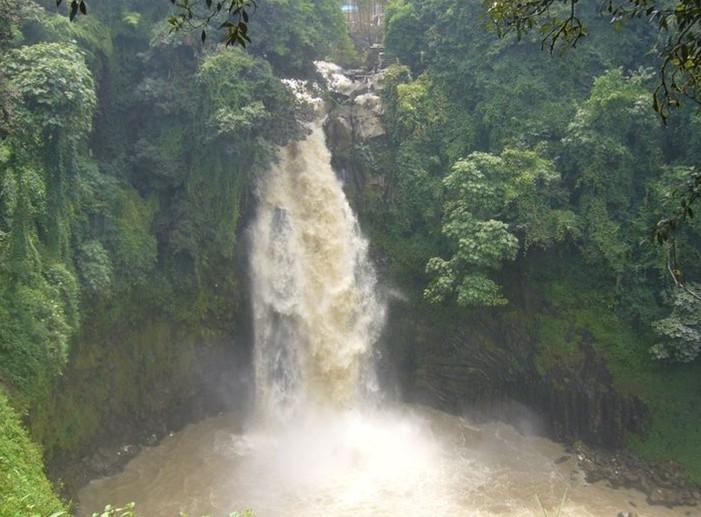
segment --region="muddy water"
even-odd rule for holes
[[[561,446],[541,438],[524,437],[505,424],[474,426],[463,420],[423,408],[400,406],[376,408],[377,385],[372,364],[373,348],[383,326],[385,309],[367,244],[333,168],[323,132],[323,112],[306,139],[281,149],[277,160],[258,187],[258,210],[251,228],[251,279],[255,335],[255,363],[258,419],[245,434],[235,434],[236,424],[226,415],[193,425],[136,457],[119,476],[92,482],[80,494],[82,516],[101,509],[106,503],[123,504],[133,500],[144,517],[174,517],[178,514],[224,516],[235,510],[252,508],[258,517],[425,516],[513,516],[544,515],[536,496],[553,516],[564,499],[563,516],[616,516],[620,511],[633,510],[642,515],[682,515],[686,512],[647,507],[642,495],[585,483],[572,458],[566,458]],[[320,71],[332,88],[352,84],[333,64],[319,63]]]
[[[355,516],[543,516],[536,495],[550,515],[554,515],[566,492],[562,516],[615,516],[621,511],[636,511],[641,516],[691,515],[686,508],[673,510],[648,506],[641,492],[609,489],[604,483],[588,484],[561,445],[542,438],[522,435],[508,425],[498,423],[476,426],[460,418],[424,408],[396,407],[392,408],[308,413],[277,429],[254,430],[237,435],[232,417],[221,416],[190,426],[136,457],[119,476],[91,482],[79,495],[82,516],[111,503],[136,502],[141,516],[152,517],[174,517],[182,511],[192,516],[225,516],[237,509],[253,508],[257,517],[280,516],[320,517]]]

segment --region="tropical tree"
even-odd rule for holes
[[[556,207],[561,200],[560,177],[552,163],[534,151],[507,149],[498,156],[486,153],[476,152],[457,162],[443,181],[445,193],[443,232],[451,244],[452,256],[446,259],[435,257],[429,260],[426,270],[433,278],[425,292],[426,298],[436,303],[455,295],[459,305],[502,305],[507,302],[492,274],[500,269],[503,263],[515,259],[519,249],[534,246],[546,246],[565,237],[574,227],[574,214]]]

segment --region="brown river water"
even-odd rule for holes
[[[194,424],[135,457],[121,474],[92,482],[79,493],[80,515],[89,515],[107,505],[134,502],[143,517],[176,517],[181,513],[222,517],[236,510],[252,509],[257,517],[341,517],[544,516],[539,501],[551,517],[565,500],[560,516],[615,516],[622,511],[635,511],[641,516],[687,515],[688,510],[647,507],[643,494],[586,483],[573,458],[559,445],[546,439],[519,434],[511,426],[499,423],[472,425],[466,420],[422,407],[371,404],[379,398],[372,353],[384,325],[385,305],[365,239],[332,166],[322,127],[323,110],[307,138],[280,150],[279,159],[259,182],[257,215],[251,226],[251,288],[255,335],[256,419],[242,435],[240,423],[225,415]],[[351,88],[355,86],[334,64],[316,64],[330,86]],[[312,98],[300,89],[302,98]]]
[[[608,488],[603,482],[592,484],[585,482],[574,457],[566,453],[562,445],[540,437],[522,435],[509,425],[501,423],[473,425],[466,420],[422,407],[397,407],[382,410],[311,412],[276,430],[233,432],[237,425],[229,415],[207,419],[165,439],[159,446],[146,449],[115,477],[93,481],[79,495],[82,516],[112,503],[123,504],[133,500],[144,517],[175,517],[182,511],[191,516],[228,516],[231,511],[251,508],[257,517],[426,516],[543,516],[537,495],[549,516],[554,516],[565,495],[561,516],[615,516],[621,511],[635,511],[641,516],[699,515],[695,509],[650,507],[641,492]]]

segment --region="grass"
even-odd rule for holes
[[[64,506],[54,492],[53,487],[44,474],[41,451],[29,438],[27,433],[21,425],[19,417],[11,407],[4,393],[0,392],[0,517],[40,517],[68,515]]]

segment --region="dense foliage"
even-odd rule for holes
[[[574,229],[574,214],[570,211],[551,208],[563,194],[558,187],[560,179],[552,164],[533,151],[507,149],[499,156],[478,152],[471,153],[466,159],[457,161],[443,181],[445,192],[443,233],[455,249],[454,255],[447,261],[437,257],[430,259],[427,265],[427,272],[435,276],[425,294],[433,302],[443,301],[450,292],[455,291],[460,305],[501,305],[506,303],[496,283],[483,274],[483,270],[498,269],[503,261],[515,259],[519,249],[518,233],[522,238],[524,250],[534,245],[546,246],[561,239]]]
[[[0,252],[2,256],[0,304],[0,376],[24,393],[60,372],[82,320],[96,308],[130,312],[122,302],[137,294],[151,308],[181,321],[222,320],[230,316],[238,283],[231,265],[235,251],[236,227],[255,171],[265,167],[275,146],[302,135],[300,105],[277,77],[271,64],[257,55],[267,55],[275,66],[303,73],[310,57],[331,55],[335,50],[349,48],[342,30],[343,18],[334,2],[321,3],[316,10],[298,2],[268,7],[259,30],[266,35],[251,54],[193,42],[188,33],[170,34],[163,18],[168,6],[134,10],[133,2],[95,3],[95,14],[72,23],[31,3],[25,3],[7,33],[10,47],[1,57],[8,95],[8,137],[0,143]],[[311,12],[316,22],[304,28],[295,17]]]
[[[656,223],[675,208],[692,172],[701,164],[698,148],[701,115],[688,105],[663,125],[649,103],[656,82],[654,57],[640,51],[653,45],[649,27],[635,18],[616,30],[585,5],[580,12],[591,32],[572,53],[550,56],[541,49],[541,35],[524,32],[495,38],[486,25],[481,2],[396,0],[390,3],[386,17],[388,68],[386,76],[385,118],[391,142],[386,166],[391,172],[384,200],[365,209],[374,240],[388,254],[393,271],[415,300],[471,307],[518,305],[489,315],[509,314],[518,320],[523,314],[522,299],[544,300],[539,318],[528,323],[537,340],[536,362],[542,375],[581,356],[579,335],[593,336],[597,353],[605,359],[622,391],[641,396],[652,410],[652,429],[646,437],[630,438],[633,446],[653,458],[673,456],[701,479],[693,459],[701,452],[696,446],[678,447],[672,443],[693,443],[698,415],[689,409],[698,402],[698,381],[693,380],[699,356],[698,251],[701,226],[693,218],[662,246],[653,238]]]
[[[651,80],[644,59],[627,51],[647,40],[632,27],[624,33],[598,32],[599,38],[561,60],[541,55],[537,40],[496,39],[471,20],[481,6],[438,0],[431,2],[394,2],[390,7],[387,25],[388,53],[410,68],[388,71],[387,118],[395,143],[395,221],[390,231],[413,239],[424,239],[425,248],[444,249],[443,258],[418,257],[433,279],[425,292],[432,301],[442,301],[455,293],[460,304],[504,304],[496,282],[486,274],[533,247],[574,246],[591,266],[608,272],[609,288],[617,293],[619,310],[627,316],[648,321],[650,316],[670,311],[665,292],[674,285],[666,275],[666,254],[649,238],[657,218],[672,202],[672,192],[684,170],[699,163],[693,144],[698,137],[698,114],[689,112],[672,127],[664,131],[646,102]],[[691,280],[697,273],[692,247],[698,230],[692,225],[677,246],[675,267],[682,267]],[[427,44],[415,47],[405,44],[420,27]],[[639,299],[643,292],[654,293],[647,300]],[[435,234],[437,226],[442,226],[442,239]]]
[[[647,0],[610,0],[600,3],[600,14],[618,26],[631,19],[647,19],[652,30],[659,30],[659,42],[648,51],[658,56],[658,67],[659,83],[655,89],[652,102],[654,109],[664,118],[668,117],[670,108],[680,107],[680,98],[689,98],[698,103],[701,98],[701,5],[697,0],[681,0],[674,2]],[[495,2],[484,2],[489,18],[500,34],[515,33],[520,36],[525,32],[537,29],[543,38],[542,44],[552,51],[560,44],[575,46],[590,33],[582,14],[589,6],[579,6],[577,0],[535,0],[523,1],[499,0]]]
[[[215,33],[172,32],[168,2],[91,0],[90,15],[71,22],[54,11],[55,2],[0,1],[0,105],[3,109],[0,148],[0,381],[51,457],[75,449],[99,433],[107,412],[127,400],[117,413],[156,408],[154,386],[173,375],[186,377],[201,336],[237,332],[247,290],[236,266],[243,248],[238,241],[257,173],[270,165],[275,147],[303,136],[306,112],[279,77],[310,77],[310,62],[323,57],[346,63],[355,59],[336,0],[273,0],[260,3],[249,23],[240,10],[233,15],[257,32],[246,51],[216,45]],[[630,437],[630,446],[651,458],[680,460],[692,475],[701,480],[698,420],[701,338],[700,223],[692,219],[661,246],[652,238],[656,223],[679,206],[676,191],[694,187],[693,174],[701,164],[701,115],[685,106],[663,127],[649,103],[655,84],[655,58],[640,51],[653,45],[654,36],[642,20],[632,19],[617,33],[591,8],[582,8],[592,35],[564,58],[542,54],[540,37],[529,33],[497,39],[485,24],[484,5],[476,0],[393,0],[386,13],[386,71],[383,97],[386,138],[367,143],[362,154],[382,175],[381,190],[358,200],[363,223],[411,304],[436,315],[435,325],[476,313],[528,329],[534,344],[529,356],[539,376],[575,362],[588,346],[607,363],[617,390],[641,397],[653,414],[648,434]],[[19,444],[33,467],[41,463],[37,452],[18,433],[17,418],[0,398],[0,413],[10,430],[0,429],[0,461],[5,461],[3,443]],[[36,469],[22,479],[38,479],[30,503],[61,509]],[[2,478],[0,482],[17,487],[9,502],[16,505],[33,488]],[[173,328],[182,333],[178,350],[172,349]],[[231,25],[220,35],[233,38]],[[71,387],[58,396],[58,385]],[[249,43],[245,32],[234,37]]]
[[[7,387],[14,406],[30,416],[31,431],[51,456],[77,449],[101,432],[108,411],[127,416],[158,397],[149,391],[172,375],[193,376],[188,367],[194,358],[194,337],[234,333],[246,298],[237,263],[240,250],[236,239],[258,172],[267,168],[277,146],[304,135],[305,109],[279,78],[289,74],[305,77],[313,59],[353,59],[342,15],[335,0],[267,3],[254,23],[260,39],[248,51],[225,47],[209,37],[205,43],[187,31],[172,33],[168,25],[169,3],[116,0],[90,2],[90,16],[79,16],[72,22],[55,10],[55,1],[0,1],[0,101],[3,133],[0,142],[0,385]],[[181,350],[169,348],[173,334],[181,337]],[[140,333],[144,337],[123,343],[118,336]],[[138,394],[137,385],[151,383]]]

